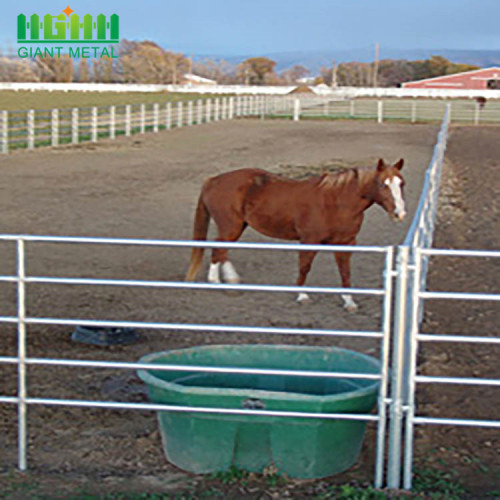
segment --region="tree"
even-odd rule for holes
[[[133,42],[125,40],[121,42],[120,51],[120,63],[121,73],[124,80],[129,82],[166,84],[171,83],[180,83],[183,74],[187,72],[189,67],[189,61],[184,55],[166,51],[155,43],[150,41],[138,42]]]
[[[297,83],[298,80],[310,74],[310,71],[302,65],[294,65],[293,67],[287,70],[282,72],[280,76],[285,84],[292,84]]]
[[[266,57],[253,57],[255,58],[250,58],[242,62],[238,67],[238,74],[246,85],[263,85],[276,77],[274,70],[276,62]]]
[[[63,57],[37,57],[35,60],[38,70],[40,81],[51,82],[72,82],[74,75],[74,66],[73,59],[66,55],[61,56]]]
[[[85,57],[80,60],[78,74],[78,81],[82,83],[86,83],[90,82],[90,70],[89,66],[88,61]]]

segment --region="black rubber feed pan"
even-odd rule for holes
[[[86,326],[77,326],[75,330],[72,334],[72,340],[78,342],[101,346],[124,345],[131,344],[137,342],[139,338],[139,334],[135,329],[129,328],[110,328]]]

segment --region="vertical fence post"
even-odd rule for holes
[[[412,101],[411,114],[411,122],[414,123],[416,122],[417,116],[417,101],[415,100]]]
[[[187,124],[188,126],[192,126],[193,124],[193,101],[189,101],[188,104],[188,111]]]
[[[220,106],[220,99],[218,98],[215,99],[214,116],[214,121],[218,121],[219,120]]]
[[[28,136],[28,149],[34,149],[35,145],[35,111],[33,110],[29,110],[27,114]]]
[[[25,251],[24,240],[21,238],[17,240],[17,319],[18,341],[18,435],[18,455],[19,469],[24,472],[27,467],[27,406],[26,402],[27,394],[26,363],[26,328],[25,317],[26,313],[25,286]]]
[[[131,135],[132,128],[131,117],[131,105],[126,105],[125,110],[125,134],[127,137]]]
[[[115,139],[116,137],[116,110],[115,106],[111,106],[109,112],[110,119],[109,126],[109,135],[110,139]]]
[[[296,98],[294,101],[293,114],[293,120],[295,121],[299,121],[300,117],[301,106],[300,99]]]
[[[172,106],[170,102],[169,101],[166,105],[166,110],[165,108],[166,113],[165,120],[165,126],[167,130],[170,130],[172,127]]]
[[[379,100],[377,103],[377,121],[378,123],[382,123],[383,121],[383,101]]]
[[[183,105],[181,101],[179,101],[177,105],[177,127],[179,127],[179,128],[183,126]]]
[[[159,130],[159,105],[158,103],[154,103],[153,106],[153,130],[156,134]]]
[[[79,109],[77,108],[73,108],[72,111],[72,144],[78,144],[79,140]]]
[[[200,98],[197,102],[197,124],[200,125],[203,123],[203,110],[202,105],[203,107],[203,102]]]
[[[143,134],[145,133],[146,129],[146,108],[145,104],[141,104],[140,107],[140,133]]]
[[[355,115],[355,101],[356,100],[352,99],[350,101],[350,108],[349,113],[350,117],[354,117]]]
[[[403,373],[405,357],[405,337],[407,322],[408,267],[409,259],[409,246],[399,246],[397,254],[396,300],[394,311],[394,328],[392,362],[391,393],[391,399],[388,450],[387,484],[388,488],[395,489],[400,488],[401,468],[402,434],[403,412]]]
[[[98,112],[97,107],[93,107],[91,111],[91,141],[93,142],[97,142],[97,138],[98,118]]]
[[[229,119],[233,119],[234,117],[234,104],[235,102],[234,97],[230,97],[229,100]]]
[[[479,124],[480,118],[480,106],[479,102],[476,102],[475,109],[474,124],[477,125]]]
[[[55,147],[59,145],[59,113],[58,109],[53,109],[51,113],[51,134],[52,132],[51,141],[52,147]]]
[[[8,111],[3,110],[5,111],[2,111],[2,129],[1,133],[2,139],[2,153],[4,154],[8,154],[9,150],[8,133]]]
[[[206,102],[206,121],[208,124],[211,120],[211,107],[212,103],[211,99],[208,99]]]

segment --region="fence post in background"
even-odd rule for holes
[[[417,102],[415,99],[412,103],[411,114],[411,122],[414,123],[416,122],[417,116]]]
[[[127,137],[131,135],[132,126],[131,125],[131,105],[126,105],[125,110],[125,134]]]
[[[203,102],[200,98],[197,102],[197,124],[200,125],[203,123]]]
[[[235,116],[238,117],[240,116],[241,104],[241,96],[237,96],[236,98],[235,105]]]
[[[350,117],[354,117],[355,115],[355,103],[354,99],[351,99],[350,102],[350,108],[349,113]]]
[[[28,138],[28,149],[34,149],[35,145],[35,111],[33,110],[29,110],[27,114]]]
[[[474,124],[477,125],[479,124],[480,118],[480,106],[479,102],[476,102],[475,109]]]
[[[229,100],[229,119],[233,119],[235,115],[235,109],[234,111],[235,105],[235,101],[234,97],[230,97]]]
[[[73,108],[72,111],[72,144],[78,144],[79,140],[79,109],[77,108]]]
[[[383,121],[383,101],[379,100],[377,103],[377,121],[378,123],[382,123]]]
[[[206,102],[206,121],[208,124],[211,120],[211,107],[212,103],[211,99],[208,99]]]
[[[59,145],[59,113],[58,109],[53,109],[51,115],[51,131],[52,135],[51,140],[52,147],[55,147]]]
[[[220,104],[220,99],[218,98],[215,99],[214,114],[214,121],[218,121],[219,120]]]
[[[91,111],[91,141],[93,142],[97,142],[97,137],[98,117],[98,112],[97,107],[93,107]]]
[[[8,135],[8,111],[2,111],[2,129],[1,133],[2,139],[2,153],[4,154],[8,154],[9,150]]]
[[[222,99],[221,97],[221,119],[224,120],[227,118],[227,100],[224,96]]]
[[[301,109],[300,99],[296,98],[295,98],[294,102],[293,113],[293,120],[295,121],[299,121],[300,117],[300,113]]]
[[[170,130],[172,127],[172,106],[170,102],[169,101],[166,105],[166,110],[165,108],[166,113],[165,120],[165,126],[167,130]]]
[[[158,133],[159,129],[159,105],[158,103],[154,103],[153,106],[153,131],[156,133]]]
[[[143,134],[145,133],[146,127],[145,122],[146,124],[146,113],[145,104],[141,104],[140,107],[140,133]]]
[[[181,101],[179,101],[177,105],[177,127],[179,128],[183,126],[183,105]]]
[[[187,124],[188,126],[192,126],[193,124],[193,101],[189,101],[188,104],[188,111]]]
[[[110,139],[115,139],[116,137],[116,108],[115,106],[111,106],[109,112],[110,117],[109,128],[109,135]]]

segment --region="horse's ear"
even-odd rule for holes
[[[378,161],[377,167],[377,171],[380,172],[382,172],[386,167],[386,166],[383,159],[381,157]]]
[[[396,169],[401,170],[403,167],[404,163],[404,159],[400,159],[394,166]]]

